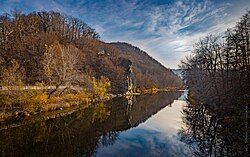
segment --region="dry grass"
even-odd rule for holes
[[[31,91],[26,91],[7,93],[0,93],[0,98],[4,98],[0,100],[0,105],[1,103],[0,109],[6,108],[6,105],[8,110],[5,111],[0,113],[0,119],[5,119],[5,118],[15,114],[15,113],[19,113],[24,112],[35,114],[42,112],[57,110],[61,110],[65,108],[68,108],[72,106],[76,106],[82,104],[86,104],[86,108],[92,100],[89,93],[86,93],[78,92],[75,94],[65,94],[60,96],[52,96],[49,100],[47,92],[35,90],[29,90]]]

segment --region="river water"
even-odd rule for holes
[[[220,148],[219,144],[212,145],[213,143],[206,148],[205,146],[199,147],[199,142],[190,130],[192,119],[188,116],[195,112],[187,113],[187,103],[186,101],[187,91],[182,92],[161,92],[157,94],[149,95],[144,95],[129,99],[118,98],[106,103],[101,103],[95,104],[86,109],[82,107],[77,107],[65,112],[46,113],[38,116],[28,117],[24,119],[13,122],[7,122],[0,127],[0,155],[4,157],[17,157],[21,156],[34,157],[50,156],[61,157],[82,157],[86,156],[101,157],[166,157],[207,156],[216,155],[217,151],[211,148],[217,147]],[[210,136],[205,140],[208,145],[211,140]],[[215,136],[218,141],[222,141],[217,136],[217,131]],[[205,148],[203,153],[200,148]],[[221,147],[223,152],[225,147]]]
[[[142,156],[148,157],[157,156],[188,156],[189,152],[189,147],[185,143],[181,142],[178,136],[178,132],[182,125],[182,115],[181,111],[186,102],[182,99],[178,99],[178,97],[173,97],[170,102],[166,102],[162,109],[158,110],[155,114],[151,115],[145,119],[145,121],[140,123],[134,127],[128,129],[120,132],[119,133],[114,144],[110,145],[105,145],[99,144],[96,150],[95,156],[100,157],[105,156],[114,157],[118,156],[122,157],[135,156],[133,157]]]

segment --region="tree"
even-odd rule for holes
[[[108,78],[107,78],[103,76],[101,76],[100,80],[96,80],[93,76],[93,87],[94,93],[96,96],[100,96],[102,97],[106,95],[108,89],[111,85],[111,84]]]
[[[212,35],[208,35],[195,44],[195,48],[193,52],[192,51],[192,56],[182,63],[182,66],[186,69],[185,76],[186,83],[190,88],[194,95],[202,95],[202,102],[212,102],[215,104],[225,104],[234,102],[239,105],[247,104],[250,87],[250,11],[247,12],[236,25],[235,27],[226,31],[222,38],[219,36]],[[204,83],[200,82],[202,79]]]
[[[23,69],[16,60],[12,60],[11,63],[11,65],[9,67],[3,68],[2,74],[1,85],[4,86],[17,86],[21,84],[22,82],[22,80],[24,76],[24,71]]]
[[[80,50],[75,47],[72,45],[66,46],[62,45],[58,42],[55,43],[47,47],[47,50],[44,55],[43,62],[45,75],[46,75],[50,84],[55,84],[56,88],[50,95],[56,91],[59,87],[59,86],[64,85],[68,86],[72,84],[73,82],[77,81],[77,65],[80,54]]]

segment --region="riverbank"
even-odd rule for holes
[[[129,133],[131,129],[135,129],[147,139],[157,137],[163,141],[166,140],[155,134],[146,134],[148,129],[145,127],[143,133],[139,125],[156,116],[151,116],[159,113],[163,113],[162,115],[171,116],[171,114],[164,114],[164,112],[158,112],[165,108],[169,108],[174,100],[177,100],[181,93],[175,92],[159,92],[158,94],[148,95],[142,95],[133,100],[133,105],[129,104],[123,97],[119,98],[115,98],[109,101],[105,102],[94,103],[87,108],[81,106],[71,107],[64,110],[53,111],[47,112],[32,116],[26,117],[17,121],[12,121],[4,122],[0,127],[0,149],[5,156],[38,156],[65,156],[66,153],[69,156],[96,156],[92,153],[97,152],[97,156],[101,155],[99,151],[102,146],[114,143],[115,144],[120,141],[120,134]],[[165,135],[171,131],[162,130]],[[138,140],[145,139],[140,136],[136,136]],[[155,122],[155,124],[159,124],[158,118]],[[143,149],[147,150],[143,142]],[[157,147],[157,151],[162,149],[161,147]],[[133,149],[139,151],[136,146]],[[151,144],[146,141],[145,144]],[[176,114],[176,110],[172,112]],[[166,123],[165,127],[170,123]],[[114,154],[115,156],[120,155]]]
[[[49,90],[32,90],[14,90],[0,91],[0,121],[4,121],[15,118],[21,117],[25,117],[42,113],[50,111],[62,110],[66,109],[70,107],[78,106],[87,107],[93,103],[100,102],[104,102],[110,100],[117,96],[112,94],[94,95],[93,93],[73,90],[71,89],[64,93],[60,93],[49,97]]]
[[[63,110],[71,107],[78,106],[87,107],[93,104],[93,103],[104,102],[108,101],[116,97],[123,97],[128,99],[134,96],[142,95],[147,94],[155,94],[159,92],[166,91],[177,91],[177,88],[168,88],[162,89],[154,88],[150,89],[138,90],[127,92],[123,94],[113,94],[109,93],[95,94],[93,92],[89,92],[81,90],[77,90],[74,88],[68,88],[65,92],[64,88],[59,88],[58,91],[51,96],[48,96],[52,89],[52,85],[49,89],[48,86],[34,86],[30,87],[26,86],[25,88],[19,87],[6,88],[1,88],[0,93],[0,121],[6,121],[15,118],[26,117],[39,114],[46,112],[51,111]]]

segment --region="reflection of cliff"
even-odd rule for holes
[[[131,100],[129,100],[121,99],[117,101],[113,101],[111,105],[111,114],[107,121],[106,120],[105,126],[110,129],[114,131],[120,131],[128,129],[136,126],[140,123],[143,122],[153,115],[166,106],[171,104],[172,102],[180,97],[181,93],[182,92],[158,92],[160,93],[149,95],[140,95],[142,96],[135,97]]]
[[[161,109],[168,105],[170,105],[173,101],[177,99],[181,96],[181,92],[160,92],[157,94],[147,95],[143,95],[139,97],[136,97],[136,98],[133,103],[132,109],[130,115],[130,122],[132,126],[134,126],[146,120],[151,116],[155,114]]]
[[[139,124],[140,122],[144,121],[153,114],[154,114],[159,110],[169,104],[181,94],[179,93],[161,93],[154,95],[150,95],[140,96],[133,100],[133,104],[128,105],[126,99],[118,99],[106,104],[101,103],[92,106],[87,109],[81,109],[66,115],[51,119],[44,118],[40,118],[40,120],[24,120],[20,126],[15,128],[0,130],[0,156],[6,157],[16,156],[14,157],[23,156],[27,156],[25,157],[34,156],[38,157],[41,156],[84,156],[91,156],[95,153],[97,145],[112,145],[116,140],[119,131],[127,130],[128,129]]]

